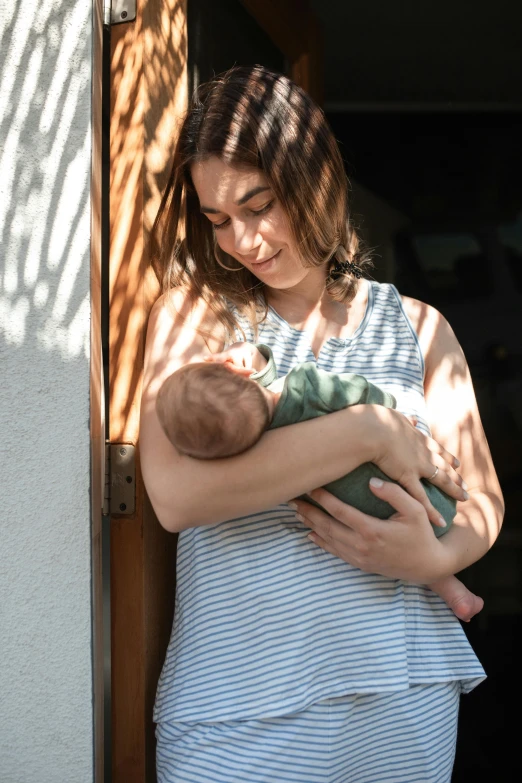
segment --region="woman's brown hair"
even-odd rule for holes
[[[195,299],[203,297],[231,337],[237,324],[226,302],[231,302],[256,325],[266,314],[266,301],[262,284],[247,268],[229,272],[216,259],[213,227],[201,211],[189,170],[193,164],[215,156],[232,166],[249,166],[261,169],[285,212],[304,266],[320,266],[328,262],[330,273],[336,263],[348,260],[361,269],[370,264],[368,254],[360,249],[358,237],[351,224],[348,209],[348,183],[338,145],[322,111],[302,89],[285,76],[270,71],[261,66],[234,68],[199,87],[182,124],[169,179],[151,234],[153,267],[164,291],[184,285]],[[358,283],[352,272],[338,271],[325,279],[327,291],[337,301],[351,301]],[[222,264],[236,270],[238,262],[225,254]]]

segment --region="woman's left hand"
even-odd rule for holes
[[[366,572],[381,574],[388,577],[426,584],[434,581],[446,574],[447,566],[444,561],[444,550],[434,533],[423,506],[398,485],[390,482],[380,482],[373,478],[369,486],[376,496],[388,502],[398,512],[390,518],[382,520],[368,515],[344,503],[322,488],[309,493],[328,513],[302,500],[293,501],[302,522],[312,529],[311,540],[323,549]]]

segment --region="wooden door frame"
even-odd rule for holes
[[[109,436],[111,443],[129,443],[136,446],[136,508],[131,516],[111,515],[111,623],[112,783],[151,783],[155,780],[152,708],[156,685],[169,636],[173,610],[176,536],[166,533],[158,524],[146,495],[140,471],[138,440],[142,369],[147,318],[160,289],[151,268],[147,238],[163,191],[176,140],[179,117],[187,106],[187,0],[138,0],[136,21],[111,27],[110,189],[110,235],[109,272],[110,322],[109,331],[110,357]],[[321,101],[320,42],[315,21],[304,0],[242,0],[245,7],[287,58],[291,76],[311,93],[316,100]]]
[[[102,95],[103,73],[103,0],[93,0],[92,7],[93,20],[92,33],[91,146],[91,176],[90,189],[91,211],[90,234],[90,309],[91,313],[90,336],[90,466],[91,491],[92,635],[93,699],[94,783],[103,783],[104,767],[104,647],[103,622],[102,530],[102,511],[104,491],[105,457],[105,415],[104,382],[102,351],[102,286],[101,282],[102,246]]]

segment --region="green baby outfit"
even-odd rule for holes
[[[285,376],[281,396],[275,410],[270,429],[304,421],[359,404],[378,404],[390,408],[396,408],[396,398],[368,381],[361,375],[344,373],[338,374],[321,370],[311,361],[297,366]],[[373,463],[364,463],[348,474],[326,485],[325,489],[346,503],[369,515],[384,519],[388,518],[396,512],[389,504],[373,495],[368,485],[371,478],[376,477],[388,481],[393,481]],[[437,538],[448,530],[456,513],[456,501],[424,478],[422,483],[431,502],[447,523],[446,528],[432,527]],[[267,364],[263,370],[250,377],[268,388],[277,378],[277,370],[271,349],[258,343],[257,347],[267,360]],[[308,502],[320,506],[308,496],[302,496]]]

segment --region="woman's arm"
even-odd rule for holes
[[[144,480],[151,502],[162,525],[172,531],[213,523],[269,508],[346,474],[365,461],[390,462],[387,472],[393,477],[406,476],[413,486],[420,485],[419,476],[431,474],[435,458],[444,466],[452,457],[419,433],[399,413],[379,406],[361,405],[323,417],[265,433],[255,446],[237,457],[218,460],[196,460],[179,454],[162,431],[155,410],[156,395],[165,378],[181,366],[198,357],[222,350],[225,336],[202,303],[192,307],[181,291],[176,291],[172,312],[163,296],[154,306],[149,321],[145,354],[144,387],[141,412],[140,451]],[[442,469],[439,485],[457,495],[461,490]],[[213,335],[206,341],[193,327],[198,327]]]
[[[466,503],[459,503],[453,526],[440,541],[445,553],[447,573],[456,573],[482,557],[494,543],[500,531],[504,513],[503,497],[482,425],[469,370],[463,351],[446,319],[435,309],[418,301],[404,298],[405,308],[418,334],[426,365],[425,384],[425,395],[428,411],[428,417],[434,438],[460,458],[461,470],[470,498]]]
[[[313,491],[312,495],[332,516],[298,500],[297,506],[304,522],[312,528],[313,541],[327,551],[366,571],[422,583],[430,583],[461,570],[482,557],[495,541],[501,526],[504,510],[502,495],[480,419],[468,367],[461,348],[449,324],[435,309],[417,301],[404,298],[404,305],[418,335],[426,366],[425,391],[429,421],[434,437],[459,458],[469,497],[465,503],[458,503],[454,524],[447,534],[438,539],[434,536],[423,507],[401,487],[387,482],[371,487],[374,493],[398,510],[391,520],[380,520],[361,513],[321,489]]]

